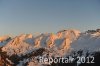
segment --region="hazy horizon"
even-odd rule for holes
[[[62,0],[64,1],[60,0],[0,0],[0,35],[10,34],[19,35],[17,34],[28,33],[33,33],[31,34],[38,32],[42,33],[49,32],[54,32],[54,33],[60,30],[65,29],[77,29],[81,31],[84,31],[90,29],[95,29],[100,28],[100,1],[98,0]]]

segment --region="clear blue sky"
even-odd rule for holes
[[[100,0],[0,0],[0,35],[8,34],[12,34],[16,35],[22,33],[27,33],[42,32],[40,33],[49,32],[56,32],[62,29],[66,29],[71,28],[78,29],[82,31],[88,30],[89,29],[93,29],[100,28]]]

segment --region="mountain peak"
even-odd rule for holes
[[[0,36],[0,42],[3,42],[9,40],[11,37],[7,35],[3,36]]]

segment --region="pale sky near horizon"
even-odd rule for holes
[[[0,35],[11,34],[18,35],[16,34],[25,33],[29,33],[42,32],[40,33],[49,32],[56,32],[63,29],[69,29],[67,28],[74,29],[72,28],[81,30],[79,31],[84,31],[90,29],[95,29],[100,28],[100,0],[0,0]]]

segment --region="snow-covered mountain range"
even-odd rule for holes
[[[22,34],[18,36],[14,37],[6,36],[1,36],[0,39],[0,48],[1,46],[0,54],[1,60],[5,60],[0,62],[4,62],[3,63],[2,66],[5,62],[6,66],[26,66],[24,65],[28,66],[45,66],[49,65],[54,66],[48,63],[39,63],[38,59],[39,59],[40,55],[42,57],[62,57],[64,58],[69,55],[73,53],[73,51],[78,51],[82,50],[83,51],[83,55],[86,56],[86,53],[89,52],[89,53],[98,52],[100,51],[100,29],[94,30],[89,30],[85,32],[81,32],[77,30],[73,29],[70,29],[66,30],[62,30],[54,34],[55,33],[43,33],[36,36],[35,36],[31,34]],[[3,53],[7,54],[5,58],[2,58],[3,56],[2,52]],[[21,59],[18,59],[19,58]]]

